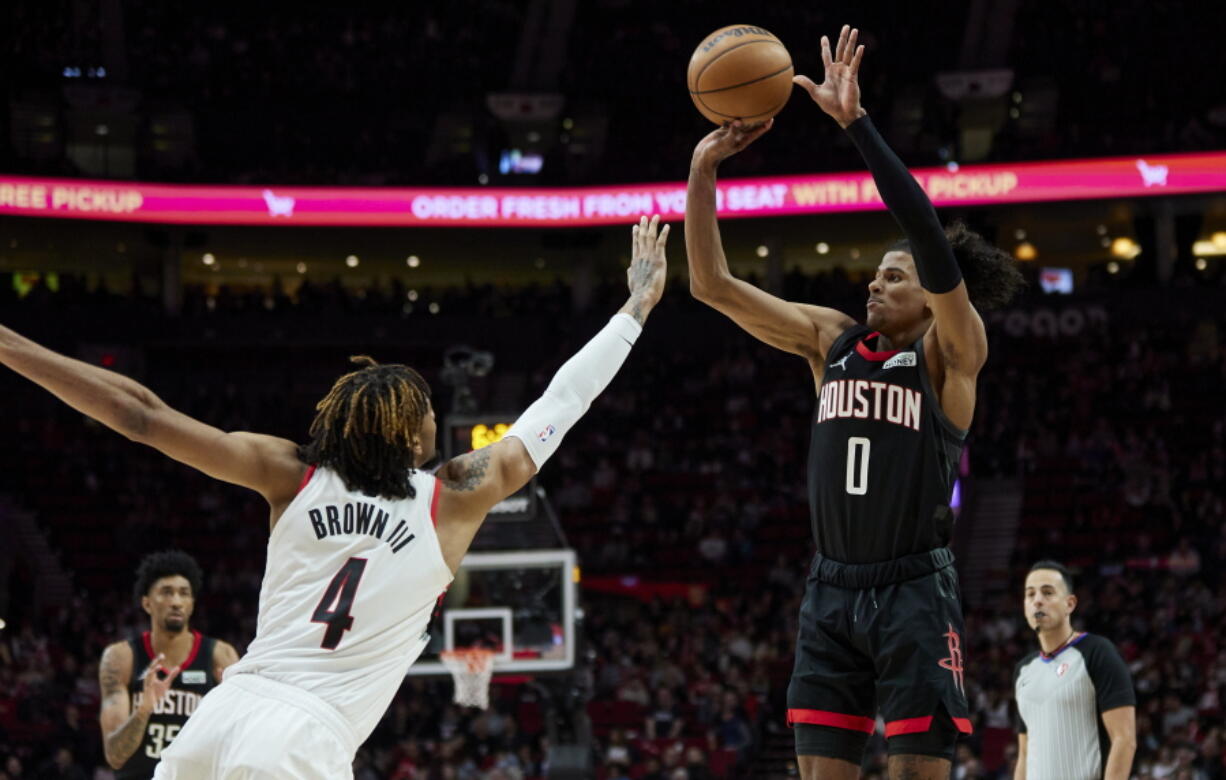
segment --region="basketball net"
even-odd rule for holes
[[[450,672],[455,684],[454,702],[463,706],[489,709],[489,690],[493,669],[495,653],[489,649],[474,647],[440,652],[440,659]]]

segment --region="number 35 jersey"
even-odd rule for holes
[[[147,780],[152,777],[164,749],[170,745],[206,693],[219,682],[214,675],[214,651],[216,640],[192,630],[193,644],[178,676],[171,682],[169,693],[154,707],[140,745],[124,765],[114,773],[116,780]],[[132,712],[139,707],[144,691],[143,674],[156,657],[152,644],[150,631],[145,631],[138,636],[130,637],[127,641],[133,657],[132,674],[128,686]]]
[[[426,631],[435,605],[453,577],[444,560],[435,528],[439,484],[434,476],[416,470],[410,475],[415,498],[389,499],[349,490],[338,473],[324,467],[309,469],[301,489],[275,525],[269,539],[266,566],[260,593],[257,633],[246,655],[226,671],[226,679],[235,674],[255,674],[302,688],[332,705],[352,726],[360,744],[370,735],[392,700],[410,666],[419,656],[429,640]]]
[[[886,561],[948,545],[952,534],[953,516],[949,505],[966,432],[953,425],[944,414],[930,382],[921,339],[904,350],[877,351],[878,334],[859,324],[848,329],[836,340],[828,354],[813,423],[808,472],[811,524],[818,552],[836,561],[856,564]]]

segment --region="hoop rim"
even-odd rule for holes
[[[456,648],[449,650],[443,650],[439,651],[439,657],[445,657],[461,658],[468,657],[491,657],[497,655],[496,651],[487,648],[479,647],[471,647],[467,648]]]
[[[492,672],[497,653],[491,649],[480,647],[470,647],[468,648],[457,648],[439,651],[439,658],[449,669],[453,674],[462,673],[466,670],[471,674],[481,674],[487,671]]]

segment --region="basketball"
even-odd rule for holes
[[[793,64],[789,52],[774,35],[765,29],[750,25],[733,25],[716,30],[699,45],[690,59],[687,75],[687,85],[694,104],[706,118],[719,125],[739,119],[749,123],[763,122],[778,113],[786,103],[792,91]]]

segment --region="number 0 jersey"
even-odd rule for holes
[[[136,751],[115,774],[116,780],[147,780],[152,777],[163,750],[170,745],[206,693],[219,682],[215,677],[213,659],[216,640],[192,630],[193,644],[179,674],[171,683],[169,691],[150,716],[141,742]],[[139,705],[144,689],[143,674],[156,656],[153,650],[150,632],[146,631],[139,636],[127,639],[133,657],[132,674],[128,685],[131,711],[135,711]]]
[[[953,425],[944,414],[929,379],[921,338],[905,350],[879,351],[873,348],[878,334],[859,324],[842,333],[829,350],[813,422],[808,474],[811,521],[818,552],[836,561],[856,564],[886,561],[948,545],[954,520],[949,506],[965,432]]]
[[[269,541],[266,567],[260,594],[257,634],[246,655],[226,672],[227,679],[234,674],[255,674],[305,689],[336,709],[353,728],[358,744],[366,739],[388,707],[408,669],[427,645],[426,631],[436,602],[452,580],[434,528],[439,486],[434,476],[415,470],[410,479],[417,495],[407,499],[388,499],[349,490],[334,470],[314,467],[307,472],[304,485],[273,528]]]

